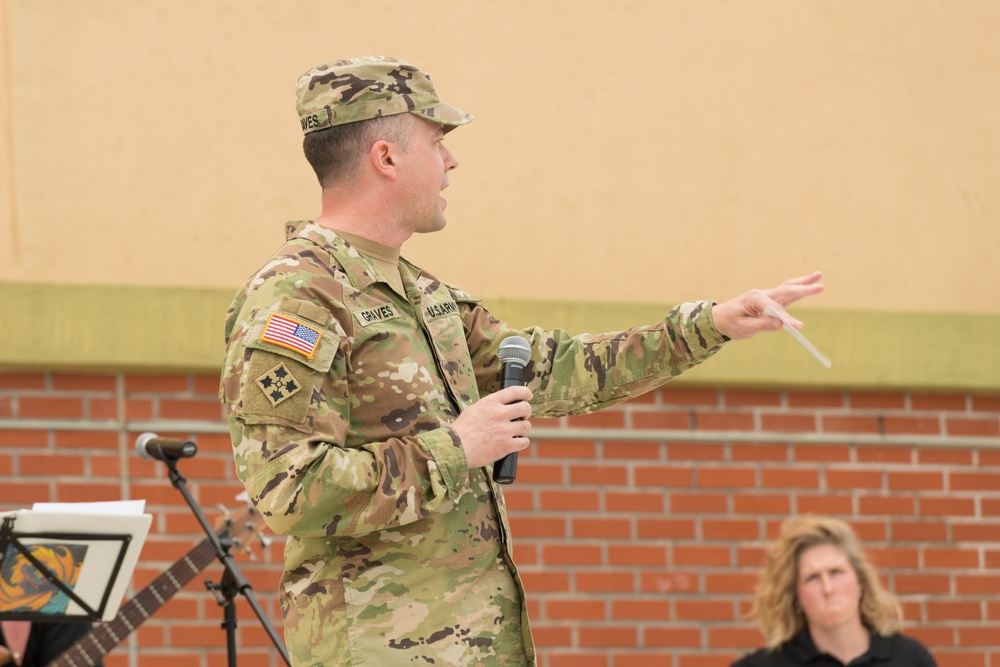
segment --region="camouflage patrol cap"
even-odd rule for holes
[[[386,56],[367,56],[325,63],[311,69],[299,78],[296,85],[296,107],[304,134],[335,126],[383,116],[409,112],[446,126],[445,131],[469,122],[474,118],[469,114],[442,102],[435,91],[429,75],[404,61]]]

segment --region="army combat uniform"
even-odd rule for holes
[[[220,392],[228,412],[238,474],[271,530],[288,537],[280,591],[287,645],[296,667],[388,667],[408,665],[513,666],[536,665],[521,582],[514,564],[503,494],[491,478],[491,467],[470,470],[453,423],[462,410],[499,388],[498,345],[510,334],[528,338],[533,356],[526,369],[534,416],[547,417],[591,412],[653,389],[714,354],[725,340],[712,323],[710,302],[683,303],[655,325],[610,334],[571,336],[564,331],[514,330],[494,318],[477,300],[401,259],[399,267],[405,294],[395,290],[381,268],[332,231],[309,221],[287,224],[287,242],[238,293],[226,322],[227,353]]]

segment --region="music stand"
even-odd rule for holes
[[[61,513],[20,510],[0,515],[0,620],[101,622],[113,619],[127,587],[152,520],[150,514],[124,515]]]

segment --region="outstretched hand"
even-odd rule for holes
[[[713,320],[718,331],[733,340],[747,339],[760,332],[780,329],[783,325],[780,319],[765,315],[765,310],[769,305],[787,319],[790,324],[797,329],[803,328],[802,322],[788,314],[784,307],[803,298],[815,295],[823,290],[824,286],[818,282],[823,273],[818,271],[807,275],[787,280],[777,287],[766,290],[754,289],[714,306],[712,310]]]

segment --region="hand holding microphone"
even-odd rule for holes
[[[531,429],[530,418],[532,410],[530,403],[533,394],[523,383],[524,364],[530,357],[530,348],[523,338],[518,337],[521,342],[518,357],[524,361],[509,362],[505,357],[510,353],[507,346],[513,346],[505,340],[501,346],[502,376],[502,387],[499,391],[486,395],[461,413],[452,425],[460,440],[470,469],[482,467],[494,462],[494,478],[502,459],[508,455],[525,448],[530,444],[527,436]],[[506,476],[513,482],[513,472]],[[516,464],[516,459],[510,462]]]

